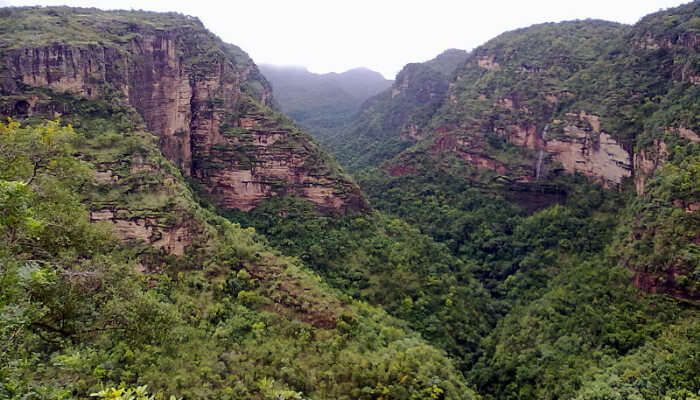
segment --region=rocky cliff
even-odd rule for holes
[[[307,136],[271,107],[273,103],[270,85],[262,76],[251,59],[237,47],[224,43],[205,29],[197,19],[175,14],[134,13],[63,8],[20,8],[3,10],[2,72],[2,89],[5,110],[21,116],[47,111],[63,113],[71,111],[50,106],[55,93],[68,92],[90,98],[107,98],[133,107],[139,112],[147,128],[158,135],[163,154],[178,166],[184,175],[194,177],[224,207],[250,210],[268,196],[287,194],[299,196],[316,203],[325,213],[366,207],[359,190]],[[13,35],[21,35],[27,29],[35,30],[32,42],[13,40]],[[37,88],[52,90],[40,95]]]
[[[453,76],[441,107],[433,109],[423,122],[405,129],[404,137],[418,139],[418,144],[387,165],[390,171],[408,170],[402,164],[412,164],[424,154],[457,156],[468,164],[526,182],[547,180],[564,172],[582,174],[608,187],[616,187],[633,176],[639,194],[644,194],[644,184],[667,156],[665,139],[683,144],[698,142],[696,112],[698,35],[692,18],[698,4],[690,4],[673,11],[651,15],[632,27],[601,21],[582,21],[539,25],[506,33],[475,49]],[[397,78],[392,97],[407,95],[421,104],[428,104],[417,93],[408,93],[406,82]],[[376,111],[366,120],[390,121],[399,114],[394,112],[389,118],[379,118]],[[516,147],[503,146],[502,139]]]
[[[388,177],[363,176],[363,185],[387,188],[425,175],[448,176],[504,196],[528,211],[562,201],[562,195],[579,190],[570,175],[580,175],[607,188],[622,191],[633,188],[638,197],[627,203],[625,222],[634,229],[621,233],[621,253],[630,253],[619,261],[639,276],[635,283],[644,290],[670,293],[677,297],[697,298],[693,263],[698,241],[697,212],[687,207],[700,201],[699,193],[688,188],[697,184],[696,168],[700,126],[700,108],[698,19],[700,3],[696,2],[647,16],[633,26],[593,20],[543,24],[504,33],[472,51],[452,75],[439,107],[434,107],[422,121],[401,136],[416,143],[398,148],[395,142],[364,139],[372,133],[379,137],[395,131],[365,125],[355,136],[348,136],[346,145],[371,150]],[[410,92],[410,84],[399,76],[391,93],[386,95],[386,104],[405,102],[403,95],[420,105],[430,104],[424,92]],[[387,113],[372,108],[358,121],[371,121],[376,127],[401,121],[403,108]]]
[[[507,174],[522,181],[537,181],[562,171],[582,173],[608,186],[618,184],[626,177],[631,176],[632,160],[629,152],[615,135],[601,126],[601,115],[584,104],[576,104],[577,92],[565,84],[579,72],[596,62],[600,51],[610,47],[625,28],[616,24],[599,21],[587,21],[558,24],[546,24],[506,33],[477,48],[457,72],[444,105],[434,116],[429,126],[440,135],[454,136],[459,145],[450,150],[472,154],[466,161],[488,158],[494,161],[489,163],[473,163],[480,168],[494,169],[498,174]],[[509,151],[497,143],[504,139],[523,150],[518,151],[514,148]],[[557,36],[559,41],[551,42]]]

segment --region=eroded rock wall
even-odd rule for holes
[[[577,124],[566,124],[563,129],[564,135],[561,139],[544,140],[544,150],[553,155],[553,159],[561,164],[570,173],[579,172],[601,182],[605,187],[621,183],[623,179],[632,176],[632,164],[631,155],[608,133],[600,130],[600,119],[597,115],[588,114],[582,111],[579,115],[569,113],[568,117],[577,117],[579,122],[587,123],[587,129],[582,128]]]
[[[58,45],[10,50],[2,58],[11,79],[4,78],[2,82],[3,91],[20,95],[28,87],[46,87],[58,92],[66,91],[90,98],[109,96],[117,101],[127,102],[139,112],[149,130],[158,135],[161,149],[165,156],[179,167],[183,175],[199,178],[202,185],[224,207],[249,210],[271,195],[292,194],[308,199],[329,212],[368,207],[357,186],[337,173],[329,173],[333,168],[309,168],[308,159],[320,160],[322,151],[312,144],[284,148],[277,142],[290,136],[297,142],[309,141],[308,136],[297,134],[290,129],[282,130],[265,113],[271,114],[271,89],[264,79],[253,82],[261,93],[252,94],[245,86],[250,77],[258,76],[255,64],[239,64],[226,54],[223,42],[217,49],[202,51],[214,40],[204,31],[194,31],[190,28],[163,30],[145,28],[119,47],[92,45],[73,46]],[[222,132],[224,123],[227,128],[249,129],[245,144],[237,138],[226,137]],[[28,97],[17,106],[27,113],[35,112],[32,99]],[[254,103],[252,117],[241,105]]]
[[[204,188],[217,198],[224,207],[251,210],[268,197],[284,195],[293,195],[304,198],[314,203],[324,212],[332,212],[347,207],[355,209],[365,209],[367,205],[359,190],[348,181],[317,169],[323,166],[323,161],[317,160],[318,153],[313,144],[307,141],[293,130],[281,128],[263,114],[254,114],[239,118],[235,134],[220,135],[220,141],[215,145],[200,153],[200,157],[195,166],[196,176],[202,180],[211,183]],[[246,157],[238,157],[243,153]],[[242,148],[246,151],[236,151]]]
[[[114,232],[119,239],[130,241],[132,240],[145,242],[158,249],[162,250],[167,254],[178,256],[184,255],[186,248],[192,244],[192,233],[191,228],[183,225],[174,227],[162,226],[154,218],[134,218],[130,217],[129,210],[113,210],[105,207],[105,209],[95,210],[90,212],[90,218],[92,222],[103,221],[107,221],[113,224]]]

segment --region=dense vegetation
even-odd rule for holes
[[[231,213],[228,218],[255,226],[281,251],[301,258],[333,285],[354,297],[378,304],[402,319],[452,355],[486,398],[622,398],[633,394],[645,398],[688,398],[700,388],[694,374],[676,374],[670,371],[698,368],[694,355],[699,349],[693,338],[698,318],[696,305],[658,296],[644,296],[630,284],[630,271],[619,266],[615,238],[626,237],[624,221],[617,213],[627,198],[586,183],[582,178],[561,183],[569,192],[566,204],[547,207],[530,215],[508,200],[502,186],[475,187],[443,172],[439,175],[416,175],[361,182],[375,205],[421,228],[422,235],[396,217],[390,218],[381,213],[343,218],[314,217],[311,207],[293,199],[271,201],[249,214]],[[681,350],[666,367],[657,367],[652,350],[669,345],[675,341]],[[636,359],[635,375],[621,378],[621,368]],[[671,381],[657,377],[658,369],[680,378]]]
[[[446,246],[439,244],[398,218],[390,218],[378,212],[339,218],[317,216],[306,202],[290,198],[272,200],[248,214],[238,212],[228,213],[229,218],[245,226],[251,225],[264,234],[273,245],[284,253],[297,257],[323,277],[328,283],[354,298],[379,305],[393,315],[409,322],[412,328],[422,333],[424,337],[448,351],[463,366],[470,365],[477,352],[480,338],[492,328],[499,313],[499,306],[473,277],[469,265],[452,256]]]
[[[486,398],[696,398],[699,388],[697,378],[682,371],[698,369],[694,356],[700,349],[692,338],[697,330],[697,296],[700,262],[698,243],[698,176],[697,113],[697,36],[700,7],[697,2],[649,16],[633,27],[599,21],[546,24],[507,33],[474,50],[459,64],[450,88],[433,104],[424,94],[436,91],[438,74],[422,65],[409,65],[401,73],[415,78],[403,87],[400,73],[393,89],[370,99],[354,122],[358,128],[352,134],[335,136],[333,148],[340,162],[357,174],[358,182],[379,212],[370,218],[377,221],[399,218],[445,247],[488,292],[488,309],[497,324],[479,343],[477,353],[455,351],[443,341],[436,341],[460,359],[468,376]],[[644,177],[643,197],[632,194],[631,179],[620,184],[619,192],[604,190],[581,176],[562,175],[562,169],[545,157],[546,179],[538,182],[518,181],[518,177],[532,175],[538,153],[510,143],[503,134],[515,126],[563,139],[572,114],[582,110],[601,116],[601,127],[630,151],[659,162],[652,176]],[[355,245],[346,252],[368,254],[352,231],[363,231],[349,223],[322,224],[308,247],[295,248],[284,233],[285,222],[271,218],[274,209],[252,213],[254,226],[267,233],[273,244],[305,259],[336,286],[362,297],[365,293],[352,290],[357,275],[338,279],[337,270],[362,270],[362,257],[341,255],[341,267],[313,254],[335,257],[336,252],[323,235],[337,236],[339,231]],[[477,169],[464,162],[450,143],[464,143],[465,151],[502,166],[505,172]],[[642,298],[631,282],[643,290],[670,294],[681,301],[660,297]],[[382,298],[363,297],[393,310]],[[676,343],[680,352],[669,357],[671,343]],[[655,351],[667,355],[664,362],[650,355]],[[327,250],[307,252],[311,244]],[[402,316],[420,329],[421,322]],[[579,126],[588,131],[595,129],[586,122]],[[457,138],[446,142],[444,134]]]
[[[462,50],[450,49],[427,62],[407,64],[399,73],[392,87],[371,98],[364,103],[359,113],[345,126],[336,126],[333,135],[320,140],[334,151],[339,161],[351,172],[372,166],[376,166],[407,148],[417,140],[424,136],[423,127],[443,103],[446,97],[450,80],[454,71],[463,63],[467,56],[466,52]]]
[[[407,65],[393,88],[368,101],[353,123],[354,135],[337,135],[340,161],[351,168],[374,209],[322,216],[311,202],[291,196],[270,197],[249,212],[218,208],[208,192],[163,157],[157,137],[146,131],[138,112],[108,93],[91,99],[38,87],[0,93],[0,106],[8,116],[21,95],[48,103],[46,111],[0,122],[0,349],[0,397],[11,399],[65,399],[70,398],[155,399],[451,399],[700,400],[699,288],[700,274],[700,146],[697,139],[699,1],[646,17],[631,27],[599,21],[546,24],[507,33],[468,54],[452,50],[427,63]],[[606,189],[589,176],[566,174],[554,163],[541,179],[519,179],[531,175],[536,152],[510,142],[503,132],[516,122],[564,138],[564,121],[582,109],[600,116],[601,126],[638,158],[653,161],[651,170],[635,165],[635,176]],[[120,43],[130,22],[139,21],[158,29],[179,15],[60,9],[1,10],[0,43],[22,40],[32,28],[7,18],[14,12],[61,21],[31,39],[42,45],[71,34],[87,46],[97,41],[85,24],[95,20],[109,33],[104,40]],[[253,100],[242,105],[246,111],[296,134],[281,145],[299,153],[316,144],[296,144],[294,137],[307,137],[289,119]],[[473,152],[503,166],[502,171],[471,164],[453,146],[460,141]],[[245,136],[239,127],[224,123],[221,134]],[[234,161],[255,164],[243,150],[233,152]],[[318,165],[343,174],[330,159]],[[46,119],[54,110],[62,110],[62,120]],[[327,119],[348,117],[336,109]],[[252,90],[258,76],[242,83]]]
[[[114,131],[115,122],[98,118],[75,118],[76,130],[59,122],[33,123],[24,127],[13,121],[0,126],[0,145],[3,149],[0,228],[7,239],[1,243],[0,293],[2,352],[0,368],[0,395],[7,399],[84,397],[106,386],[145,385],[159,398],[173,394],[187,398],[375,398],[382,395],[400,399],[418,394],[472,399],[463,379],[445,355],[409,332],[405,324],[363,303],[353,301],[327,288],[296,261],[284,259],[267,249],[252,229],[243,229],[197,206],[177,171],[160,156],[151,135],[132,130]],[[88,208],[102,209],[106,206],[156,220],[162,215],[161,227],[177,225],[180,218],[197,227],[196,244],[181,257],[174,257],[140,242],[117,242],[111,234],[113,224],[89,223]],[[95,178],[106,164],[115,179],[106,182]],[[138,170],[144,160],[156,169]],[[106,131],[89,129],[98,126]]]

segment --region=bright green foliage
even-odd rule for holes
[[[617,253],[611,239],[621,237],[615,226],[625,220],[616,213],[624,207],[623,198],[577,179],[559,182],[569,196],[558,200],[567,203],[542,209],[529,216],[507,200],[513,193],[498,183],[476,186],[442,171],[421,176],[415,174],[393,177],[375,172],[363,174],[359,183],[367,190],[371,201],[379,208],[410,221],[437,240],[448,244],[453,253],[472,266],[470,270],[489,290],[505,316],[479,343],[480,355],[477,362],[469,365],[467,374],[486,398],[505,399],[573,398],[595,388],[603,393],[618,393],[618,378],[597,377],[598,371],[610,369],[610,374],[623,374],[613,369],[612,365],[623,365],[629,354],[644,353],[649,344],[664,334],[666,327],[684,321],[697,322],[697,314],[692,305],[678,305],[672,300],[661,298],[645,299],[630,283],[630,274],[616,265]],[[655,385],[638,398],[653,399],[662,394],[697,393],[700,387],[693,375],[681,374],[674,380],[656,379],[658,368],[652,358],[640,358],[635,386],[652,379]],[[685,344],[685,352],[662,367],[678,371],[693,362],[690,355],[698,350],[697,342]],[[539,199],[516,192],[520,206],[543,206]],[[676,238],[677,245],[694,246],[686,235]],[[671,170],[682,175],[692,174],[693,167],[687,167],[682,174],[677,167]],[[676,226],[693,229],[698,223],[679,225]],[[649,255],[638,253],[639,258],[648,259]],[[654,193],[655,183],[650,183],[650,191]],[[693,217],[679,208],[680,214]],[[608,252],[612,257],[600,257]]]
[[[479,343],[481,354],[466,374],[486,398],[503,399],[630,398],[694,398],[700,391],[697,379],[681,371],[693,367],[693,357],[699,346],[673,327],[696,325],[698,316],[692,302],[697,301],[698,231],[697,212],[691,212],[699,200],[697,145],[680,136],[681,128],[696,131],[697,88],[686,77],[697,68],[697,52],[682,34],[653,38],[662,49],[651,49],[637,43],[647,37],[652,19],[665,19],[675,32],[693,31],[692,14],[697,12],[697,2],[673,12],[651,16],[634,28],[594,21],[542,25],[505,34],[471,53],[454,84],[453,101],[443,106],[423,129],[438,129],[464,141],[458,151],[480,154],[507,167],[504,175],[465,166],[462,158],[441,150],[441,135],[429,136],[379,169],[362,172],[358,179],[373,205],[389,215],[400,217],[444,244],[468,266],[505,315]],[[633,196],[628,183],[620,187],[622,193],[605,192],[579,177],[549,175],[546,181],[534,184],[517,183],[515,177],[530,174],[537,154],[509,143],[497,133],[513,125],[541,129],[550,122],[549,136],[563,139],[562,127],[553,122],[581,109],[601,115],[601,126],[629,148],[666,161],[646,182],[644,196]],[[646,298],[630,285],[634,280],[641,289],[668,293],[690,304],[661,298]],[[679,353],[659,361],[650,354],[673,342],[678,341]],[[512,109],[497,102],[502,97],[513,100]],[[561,96],[554,103],[547,95]]]
[[[95,397],[104,400],[155,400],[155,397],[148,394],[146,385],[133,388],[108,388],[95,393],[91,393],[89,397]],[[175,396],[171,396],[169,400],[177,400]]]
[[[446,246],[437,243],[399,219],[389,218],[378,212],[357,216],[338,218],[317,216],[311,204],[302,200],[289,198],[269,200],[250,213],[232,212],[229,218],[244,225],[252,225],[285,254],[298,257],[307,265],[325,278],[331,285],[356,298],[381,306],[391,314],[409,322],[411,327],[455,356],[463,364],[468,364],[477,351],[480,338],[493,326],[497,310],[487,293],[473,277],[469,265],[452,256]]]
[[[7,245],[12,246],[19,240],[26,239],[30,240],[38,234],[41,228],[41,223],[35,219],[33,210],[28,206],[31,200],[32,194],[25,183],[13,181],[0,181],[0,224],[5,228],[3,233],[7,239]]]
[[[10,120],[6,123],[0,123],[0,151],[3,155],[0,165],[0,179],[32,182],[38,173],[53,175],[65,180],[72,176],[81,174],[76,170],[80,164],[72,157],[70,143],[75,137],[72,126],[61,127],[60,121],[51,121],[44,124],[30,128],[21,128],[19,123]]]
[[[373,204],[383,211],[396,215],[417,226],[425,233],[448,246],[453,253],[469,264],[475,264],[472,270],[496,297],[510,296],[516,298],[524,293],[507,295],[509,290],[517,290],[512,284],[519,281],[518,286],[531,290],[542,286],[553,271],[547,267],[563,251],[595,253],[603,249],[613,222],[607,213],[619,206],[614,200],[615,196],[580,180],[560,181],[557,192],[535,191],[519,191],[512,187],[494,182],[489,185],[475,184],[436,167],[420,175],[415,174],[393,177],[379,171],[362,175],[359,180]],[[531,210],[566,201],[571,206],[546,209],[528,217],[524,211]],[[590,218],[596,209],[604,212],[597,218]]]
[[[444,353],[429,345],[408,330],[405,324],[366,304],[350,300],[329,289],[295,261],[286,261],[268,250],[253,230],[243,229],[198,207],[176,170],[159,155],[152,136],[137,132],[95,132],[80,129],[60,157],[71,157],[70,150],[79,148],[83,159],[72,158],[86,173],[81,188],[71,186],[79,177],[64,178],[50,169],[39,169],[32,183],[2,181],[3,214],[0,231],[14,230],[17,240],[0,242],[0,355],[0,397],[10,399],[30,397],[67,398],[103,391],[102,396],[149,396],[137,390],[129,394],[118,385],[148,385],[155,399],[176,395],[188,398],[350,398],[371,399],[385,392],[398,399],[440,391],[449,399],[476,398]],[[119,215],[126,221],[154,217],[165,231],[186,221],[193,237],[192,246],[179,259],[137,241],[119,243],[109,236],[110,224],[91,224],[81,198],[97,209],[107,206],[126,211]],[[12,135],[44,131],[55,123],[5,127]],[[92,164],[116,177],[90,184]],[[143,164],[151,166],[146,171],[131,168]],[[93,126],[86,118],[80,126]]]
[[[502,399],[537,398],[549,399],[574,397],[581,386],[590,379],[590,374],[623,360],[628,353],[641,350],[647,341],[651,341],[663,332],[666,325],[688,318],[698,320],[691,308],[684,311],[667,299],[638,299],[639,293],[627,284],[628,275],[599,258],[583,262],[577,261],[571,265],[560,265],[562,272],[550,282],[544,295],[526,306],[514,308],[484,342],[484,354],[471,372],[482,393],[488,393],[487,398]],[[697,380],[687,374],[672,383],[668,382],[665,389],[698,391]],[[653,366],[643,365],[640,379],[654,379]],[[659,398],[652,395],[641,398]]]
[[[646,17],[634,28],[592,20],[542,25],[501,35],[469,56],[445,94],[454,95],[447,104],[426,103],[395,120],[369,115],[371,129],[408,121],[429,132],[440,128],[440,135],[423,139],[382,170],[365,170],[359,179],[378,212],[341,217],[318,216],[310,203],[287,197],[270,199],[250,213],[228,212],[224,218],[201,206],[177,169],[161,155],[156,137],[145,131],[134,111],[105,94],[89,100],[41,89],[29,89],[45,105],[65,110],[64,119],[75,128],[30,116],[25,126],[11,121],[0,127],[0,398],[99,398],[316,399],[478,399],[471,385],[486,399],[696,399],[700,396],[697,292],[698,272],[698,148],[688,130],[698,133],[697,40],[698,2]],[[581,110],[599,113],[602,126],[630,150],[660,162],[645,180],[643,195],[633,195],[630,181],[607,191],[579,176],[549,175],[541,181],[527,183],[515,177],[531,173],[534,153],[508,142],[499,131],[516,122],[540,132],[550,122],[552,136],[563,138],[563,125],[553,121]],[[66,9],[3,9],[2,46],[10,52],[17,37],[37,29],[36,45],[49,43],[67,27],[80,33],[70,40],[83,46],[95,42],[94,32],[81,13],[71,20]],[[255,93],[231,112],[257,116],[293,134],[282,145],[305,155],[316,150],[285,116],[266,108],[260,98],[262,84],[253,77],[245,89]],[[114,34],[103,41],[118,47],[133,19],[157,29],[181,22],[183,29],[200,24],[185,17],[143,13],[95,13],[94,17]],[[253,63],[234,47],[206,46],[206,51],[182,54],[188,66],[205,73],[216,57],[232,57],[242,68]],[[507,166],[505,173],[469,167],[459,155],[441,153],[458,145]],[[398,141],[380,146],[373,161],[354,159],[363,166],[379,162],[404,144]],[[342,173],[318,152],[309,162],[310,171]],[[229,123],[222,126],[222,135],[237,136],[244,151],[247,131]],[[430,77],[447,69],[426,72],[415,66],[416,76],[436,87],[448,82]],[[174,232],[186,241],[171,249]],[[237,162],[256,163],[236,150]],[[14,104],[15,97],[3,95],[0,105]],[[188,46],[208,36],[190,36]]]
[[[697,390],[683,388],[683,382],[692,382],[691,387],[700,387],[699,377],[696,372],[700,367],[700,362],[697,358],[697,339],[700,334],[697,319],[688,319],[665,327],[662,333],[654,340],[627,355],[618,362],[593,374],[593,378],[586,381],[578,391],[575,400],[675,399],[697,400],[700,396]]]

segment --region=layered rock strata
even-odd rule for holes
[[[115,15],[114,25],[126,32],[113,42],[107,41],[101,44],[83,43],[56,43],[16,48],[10,43],[0,43],[2,76],[0,80],[3,94],[17,98],[7,111],[21,116],[41,112],[45,108],[31,95],[21,96],[36,87],[47,88],[57,93],[68,92],[89,98],[107,98],[133,106],[143,118],[147,128],[158,135],[162,152],[171,161],[178,166],[183,175],[195,177],[225,207],[249,210],[270,196],[290,193],[315,203],[323,212],[341,212],[367,206],[357,186],[342,175],[310,138],[292,126],[280,127],[287,122],[275,115],[270,86],[247,55],[235,47],[224,43],[206,31],[199,22],[183,16],[181,25],[155,28],[148,23],[121,22]],[[249,135],[250,144],[228,136],[232,131]],[[296,145],[284,148],[279,140],[291,137]],[[108,35],[97,27],[91,27],[99,35]],[[252,122],[264,118],[265,124]],[[255,160],[251,162],[239,162],[235,160]]]

